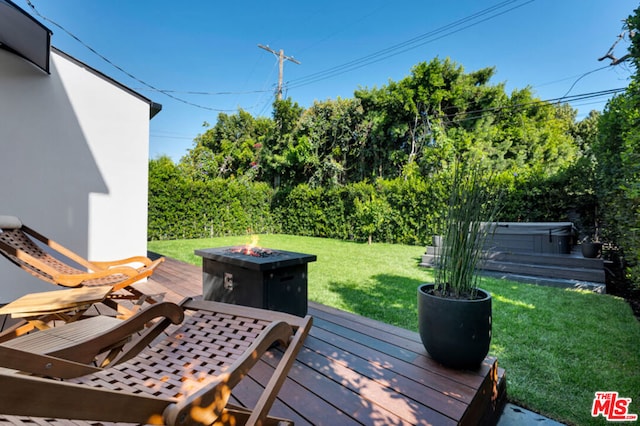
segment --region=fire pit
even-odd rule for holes
[[[231,246],[196,250],[195,254],[203,258],[203,299],[210,300],[285,312],[300,316],[307,315],[307,264],[318,258],[314,255],[249,246]]]

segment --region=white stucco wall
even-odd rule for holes
[[[23,59],[0,49],[0,214],[16,215],[33,228],[90,259],[105,260],[146,254],[149,103],[54,51],[51,56],[51,74],[47,75]],[[0,303],[9,301],[29,291],[54,290],[53,285],[39,282],[0,256]]]

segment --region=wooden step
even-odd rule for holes
[[[551,265],[531,264],[508,262],[488,260],[483,263],[481,268],[485,270],[514,273],[514,274],[531,275],[545,277],[586,281],[604,283],[605,281],[605,273],[604,269],[581,268],[571,267],[565,267],[557,265]]]
[[[566,289],[585,290],[600,294],[606,294],[606,284],[588,281],[584,281],[571,279],[566,279],[516,274],[507,272],[503,272],[484,270],[480,270],[479,274],[483,276],[494,277],[499,279],[513,281],[530,284],[560,288]]]
[[[519,281],[576,288],[587,288],[599,292],[605,292],[605,284],[606,280],[605,263],[602,259],[596,259],[584,258],[579,251],[574,250],[569,254],[521,253],[498,251],[493,251],[486,253],[484,262],[478,267],[484,271],[497,273],[502,277]],[[433,267],[438,257],[438,247],[428,246],[422,258],[421,266],[428,267]]]
[[[486,253],[485,258],[490,260],[517,263],[549,265],[554,265],[566,267],[584,268],[591,269],[602,269],[604,266],[604,260],[597,258],[586,258],[581,255],[579,251],[574,251],[569,254],[550,254],[523,252],[491,251]],[[439,253],[439,247],[427,246],[425,254],[423,257],[423,262],[430,265]]]
[[[499,252],[489,252],[485,257],[486,259],[497,262],[503,262],[531,264],[550,266],[557,266],[569,268],[599,269],[603,269],[604,263],[603,259],[593,258],[586,258],[579,254],[574,253],[564,255],[558,254],[519,253],[498,251]]]

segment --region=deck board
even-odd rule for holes
[[[495,423],[506,397],[505,371],[497,367],[497,361],[489,356],[477,371],[450,370],[433,361],[426,352],[417,333],[309,301],[309,314],[314,317],[314,324],[271,412],[274,415],[293,419],[297,425],[375,424],[382,425],[439,425]],[[168,258],[158,269],[148,284],[150,289],[161,290],[165,287],[182,296],[193,296],[201,294],[201,268]],[[250,374],[250,380],[234,391],[234,397],[240,405],[251,406],[260,383],[266,383],[279,353],[276,349],[270,352]]]
[[[497,361],[489,356],[477,371],[461,371],[447,369],[433,361],[426,352],[417,333],[309,301],[309,314],[314,317],[314,324],[270,412],[274,416],[291,419],[298,425],[456,425],[495,424],[506,398],[505,371],[497,367]],[[151,294],[164,293],[166,300],[177,302],[186,297],[199,297],[202,292],[202,268],[168,258],[147,282],[135,284],[140,290]],[[251,408],[274,370],[274,365],[282,354],[280,348],[272,348],[233,391],[232,402]],[[73,422],[77,425],[89,423]]]

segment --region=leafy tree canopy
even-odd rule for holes
[[[361,88],[355,91],[353,98],[317,101],[306,110],[289,99],[275,101],[272,118],[255,118],[243,110],[231,115],[219,114],[216,125],[196,138],[194,147],[181,162],[182,169],[195,179],[232,176],[289,186],[306,183],[312,186],[341,185],[361,181],[374,181],[378,178],[392,179],[401,176],[432,176],[449,167],[454,158],[467,155],[482,156],[498,171],[523,174],[533,173],[549,176],[573,163],[585,147],[585,139],[576,140],[575,112],[567,105],[553,105],[536,99],[528,87],[506,94],[502,83],[494,84],[490,82],[496,70],[487,67],[467,74],[463,67],[448,59],[435,59],[415,65],[406,78],[396,82],[392,81],[379,88]]]

